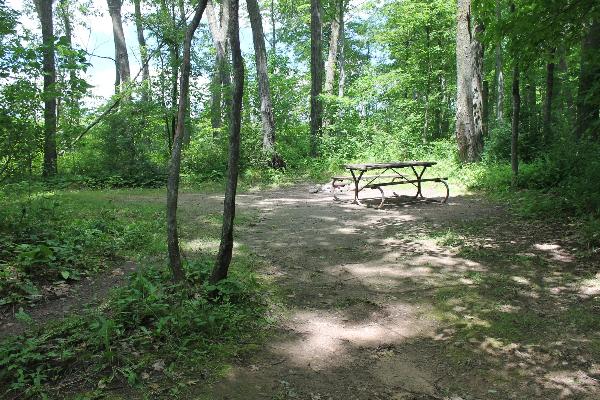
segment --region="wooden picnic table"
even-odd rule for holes
[[[400,161],[395,162],[370,163],[352,164],[347,164],[343,166],[350,171],[351,176],[332,176],[332,190],[334,199],[338,199],[335,192],[336,188],[346,186],[351,180],[354,187],[354,203],[361,205],[359,198],[359,193],[364,189],[376,189],[380,191],[381,195],[381,201],[378,208],[383,206],[385,199],[385,195],[383,187],[392,185],[411,184],[417,188],[415,199],[425,199],[422,192],[422,184],[425,182],[437,182],[443,184],[446,189],[446,193],[445,198],[440,202],[445,203],[449,196],[449,188],[447,182],[447,178],[436,177],[432,178],[424,178],[425,171],[430,167],[436,165],[436,162],[426,161]],[[368,171],[375,171],[371,174],[364,174]]]

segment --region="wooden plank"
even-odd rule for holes
[[[347,169],[364,171],[369,170],[378,169],[397,168],[403,168],[407,167],[416,166],[430,167],[438,163],[435,162],[427,161],[406,161],[404,162],[373,163],[350,164],[346,164],[343,166]]]

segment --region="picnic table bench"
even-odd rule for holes
[[[447,183],[447,178],[438,177],[428,178],[424,178],[425,171],[430,167],[436,164],[436,162],[424,161],[406,161],[402,162],[373,163],[355,164],[347,164],[343,166],[350,171],[351,176],[332,176],[332,191],[334,199],[339,200],[335,193],[337,189],[353,184],[354,188],[354,203],[362,205],[359,199],[359,193],[365,189],[376,189],[380,191],[381,197],[381,201],[377,208],[381,208],[385,201],[385,195],[383,187],[388,186],[406,184],[412,184],[417,190],[415,199],[425,199],[422,192],[422,184],[425,182],[435,182],[443,184],[446,190],[445,196],[441,202],[445,203],[449,196],[449,187]],[[364,174],[368,171],[374,171],[374,173],[368,174]],[[408,174],[404,170],[408,170]]]

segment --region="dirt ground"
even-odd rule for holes
[[[335,202],[327,192],[310,193],[312,187],[305,185],[284,189],[239,196],[240,208],[259,211],[258,223],[239,232],[238,241],[269,261],[271,268],[263,272],[282,290],[283,304],[277,332],[260,352],[237,363],[223,380],[204,392],[206,399],[542,399],[561,398],[600,399],[599,319],[600,269],[594,258],[576,256],[565,227],[520,220],[500,205],[469,195],[451,197],[447,205],[409,201],[404,197],[388,203],[383,209],[353,205],[348,194]]]
[[[600,268],[597,255],[578,251],[567,223],[534,222],[517,217],[505,207],[478,196],[465,194],[451,196],[447,204],[413,201],[404,196],[390,200],[381,210],[373,207],[378,201],[355,206],[347,192],[336,202],[325,190],[314,194],[312,185],[298,185],[287,188],[246,193],[238,196],[238,207],[242,213],[254,215],[253,222],[236,230],[236,241],[267,261],[261,275],[271,281],[280,298],[273,335],[258,352],[237,360],[222,380],[197,390],[191,398],[212,399],[305,399],[312,400],[401,399],[600,399]],[[185,193],[180,198],[182,218],[221,211],[222,196]],[[75,302],[68,297],[30,312],[34,320],[66,312],[61,305]],[[184,232],[184,251],[195,251],[194,230]],[[132,196],[130,201],[164,201],[158,196]],[[10,332],[22,329],[17,321],[10,321]],[[101,288],[119,283],[100,280],[97,284]],[[120,273],[105,279],[120,279]]]

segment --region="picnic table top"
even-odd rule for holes
[[[438,163],[429,161],[392,161],[394,162],[376,163],[347,164],[344,165],[345,169],[367,171],[365,170],[382,169],[395,168],[412,167],[417,166],[430,167]]]

